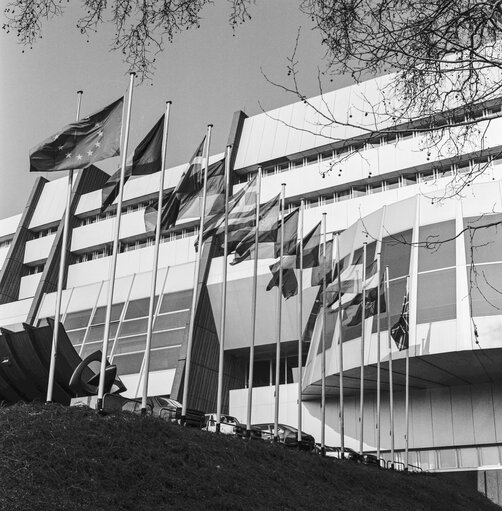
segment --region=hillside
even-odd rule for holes
[[[88,409],[67,408],[59,405],[30,404],[0,409],[1,452],[0,475],[0,509],[5,510],[182,510],[372,510],[492,510],[501,509],[473,490],[464,488],[444,478],[427,474],[394,473],[345,461],[325,459],[313,454],[294,451],[256,441],[250,442],[168,424],[158,419],[129,414],[100,416]]]

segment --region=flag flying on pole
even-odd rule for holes
[[[122,97],[112,104],[93,114],[83,119],[68,125],[59,132],[46,140],[30,151],[30,172],[45,172],[65,170],[80,169],[110,157],[120,155],[120,146],[123,100]]]
[[[319,258],[321,239],[321,221],[303,238],[303,268],[312,268],[320,265]],[[296,250],[297,257],[296,268],[300,268],[300,251]]]
[[[187,210],[193,203],[193,195],[198,196],[203,187],[204,174],[203,169],[203,154],[205,142],[205,136],[192,158],[186,171],[182,174],[181,178],[172,194],[163,207],[161,214],[161,230],[164,231],[174,226],[178,219],[185,218]],[[152,230],[152,218],[157,215],[158,201],[155,201],[152,205],[145,210],[145,227],[147,231]],[[200,216],[200,209],[198,213],[192,216],[196,217]]]
[[[333,240],[328,240],[326,243],[326,285],[333,281],[332,261],[333,263]],[[312,268],[311,286],[323,285],[324,269],[323,261],[322,257],[319,257],[319,265]]]
[[[280,195],[277,195],[260,208],[260,217],[258,225],[258,258],[271,258],[275,257],[276,246],[279,226],[279,217]],[[256,227],[253,227],[237,245],[235,248],[235,255],[234,260],[230,263],[233,265],[252,258],[255,251],[255,237]]]
[[[256,176],[244,186],[244,187],[231,197],[228,203],[228,253],[232,252],[253,227],[255,222],[256,199],[257,193],[257,182]],[[215,237],[214,243],[222,247],[224,242],[225,220],[224,211],[219,214],[214,214],[210,220],[204,224],[203,242],[212,237]],[[198,247],[198,240],[196,240],[196,250]]]
[[[409,297],[408,292],[406,292],[403,303],[401,315],[400,316],[398,322],[393,325],[391,329],[391,336],[395,342],[397,347],[400,352],[409,348]]]
[[[124,184],[130,176],[150,174],[161,170],[162,147],[164,120],[163,114],[160,119],[136,148],[133,153],[128,159],[126,164]],[[121,170],[119,168],[108,180],[105,184],[102,190],[102,201],[101,212],[105,211],[107,207],[113,203],[119,192]]]
[[[296,295],[298,291],[298,284],[294,270],[297,265],[297,254],[299,251],[299,245],[297,241],[298,233],[298,225],[299,209],[297,208],[285,217],[284,222],[283,259],[282,257],[283,281],[282,293],[285,300]],[[269,267],[272,274],[272,277],[265,290],[269,291],[274,287],[279,285],[280,270],[281,264],[279,260]],[[275,249],[275,257],[280,257],[280,240]]]

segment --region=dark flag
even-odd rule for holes
[[[279,218],[279,203],[280,195],[277,195],[260,208],[260,217],[258,225],[258,258],[273,258],[275,253],[278,233]],[[256,226],[254,226],[238,244],[235,248],[235,255],[234,260],[230,263],[233,265],[252,258],[255,251]]]
[[[395,342],[397,347],[400,352],[409,348],[409,298],[408,293],[405,294],[403,305],[401,314],[397,323],[392,326],[391,331],[391,336]]]
[[[164,114],[136,148],[134,152],[127,161],[125,172],[124,185],[130,176],[150,174],[161,170],[163,132],[164,122]],[[121,170],[120,169],[112,175],[105,184],[102,190],[102,200],[101,213],[113,203],[119,192]]]
[[[184,217],[187,210],[187,205],[193,205],[193,196],[199,194],[203,186],[203,152],[205,141],[205,136],[204,138],[190,161],[188,168],[182,175],[180,180],[170,197],[163,207],[161,214],[161,230],[164,231],[174,226],[178,220]],[[151,219],[156,214],[158,207],[157,201],[151,206],[145,209],[145,226],[147,230],[151,230],[152,224]],[[195,217],[200,215],[196,214]]]
[[[303,238],[303,268],[311,268],[319,266],[320,241],[321,237],[321,221]],[[300,251],[296,251],[297,257],[296,268],[300,268]]]
[[[319,250],[319,265],[312,268],[312,272],[311,279],[311,286],[323,285],[324,269],[322,253],[322,245],[320,245]],[[332,281],[333,273],[332,269],[333,255],[333,241],[329,239],[326,243],[326,283],[328,284]]]
[[[120,98],[109,106],[79,121],[68,125],[55,135],[46,140],[30,151],[30,171],[35,172],[39,171],[44,172],[78,169],[84,168],[90,165],[110,157],[120,155],[120,145],[123,99]]]
[[[284,222],[283,258],[282,260],[283,278],[282,293],[283,297],[287,299],[297,294],[298,290],[298,284],[294,270],[297,263],[297,253],[299,250],[299,245],[297,240],[298,234],[298,225],[299,209],[297,208],[285,217]],[[275,286],[279,286],[280,268],[280,260],[279,260],[269,267],[272,274],[272,277],[267,286],[266,290],[269,291]],[[280,257],[280,239],[275,247],[275,257]]]

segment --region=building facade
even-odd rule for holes
[[[262,167],[262,203],[276,195],[285,182],[288,211],[305,199],[305,234],[327,213],[327,233],[340,233],[340,256],[351,260],[366,242],[369,255],[380,251],[382,265],[390,268],[389,308],[392,323],[398,319],[409,274],[410,312],[410,463],[425,469],[463,472],[495,499],[502,459],[502,378],[497,370],[502,360],[502,244],[500,235],[502,212],[501,102],[493,101],[475,109],[480,131],[453,156],[438,145],[430,145],[425,134],[411,123],[397,127],[384,118],[376,130],[367,119],[385,79],[377,79],[250,117],[237,111],[229,136],[232,147],[231,172],[235,192]],[[204,246],[197,286],[193,287],[198,218],[180,223],[161,240],[149,394],[181,397],[185,366],[189,317],[195,313],[195,329],[188,405],[214,412],[216,401],[222,282],[222,257],[213,257],[211,246]],[[39,177],[23,213],[0,221],[0,326],[19,331],[24,323],[37,325],[54,316],[57,275],[61,250],[66,178],[49,181]],[[95,166],[78,173],[71,201],[71,233],[61,319],[77,352],[83,356],[101,348],[116,207],[100,214],[101,189],[108,176]],[[130,396],[139,395],[145,346],[154,236],[145,230],[143,211],[158,192],[158,174],[130,179],[125,188],[108,357],[116,364]],[[283,300],[280,376],[280,422],[296,425],[298,366],[303,366],[303,429],[320,439],[320,343],[322,326],[317,318],[312,336],[304,340],[304,360],[298,361],[297,298]],[[381,450],[389,457],[389,348],[394,358],[395,444],[398,461],[404,451],[404,354],[388,341],[387,321],[382,321],[379,335],[375,319],[365,321],[364,367],[365,371],[364,442],[366,451],[376,450],[376,365],[381,366]],[[224,406],[232,415],[246,417],[248,361],[251,339],[252,261],[229,266],[225,350]],[[254,373],[253,422],[273,422],[277,315],[277,287],[267,293],[270,259],[262,259],[258,266],[257,328]],[[347,329],[343,335],[346,446],[359,445],[359,374],[361,363],[361,326]],[[339,403],[338,330],[334,312],[329,310],[327,325],[327,444],[339,445]],[[319,288],[310,286],[310,270],[304,270],[303,325],[307,325]],[[187,165],[165,170],[165,190],[173,189]],[[195,311],[190,310],[194,291],[197,295]],[[329,115],[340,122],[326,122]]]

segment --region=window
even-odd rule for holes
[[[72,330],[87,327],[90,317],[92,310],[86,310],[67,314],[65,319],[64,324],[66,330]]]
[[[366,195],[367,191],[367,189],[366,185],[359,185],[361,186],[356,186],[352,187],[352,197],[355,198],[360,197]]]
[[[417,324],[454,319],[456,316],[456,286],[455,269],[448,269],[418,275],[418,297]]]
[[[385,183],[385,189],[388,190],[394,189],[399,187],[399,178],[393,178],[395,179],[386,180]]]
[[[406,186],[413,185],[417,183],[417,175],[413,174],[409,174],[411,175],[402,176],[402,186]]]
[[[350,199],[351,197],[351,190],[349,189],[347,190],[340,191],[335,194],[335,201],[338,202],[339,202]]]
[[[430,225],[421,226],[419,230],[419,240],[421,244],[429,243],[430,247],[419,247],[418,252],[418,271],[421,272],[443,268],[450,267],[455,265],[455,241],[446,242],[443,240],[453,239],[455,235],[455,222],[453,221],[442,222]]]

